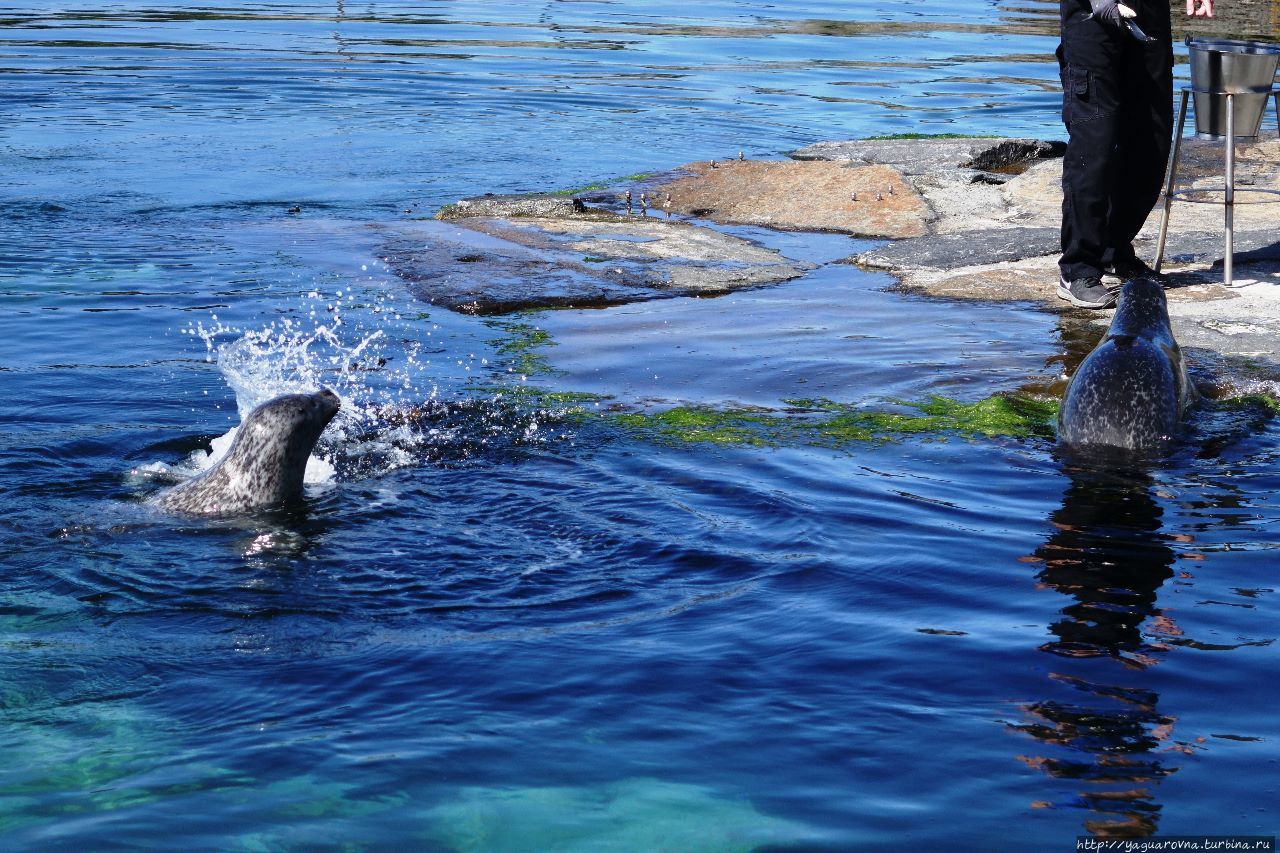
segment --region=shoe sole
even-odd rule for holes
[[[1135,279],[1151,279],[1159,282],[1167,287],[1168,281],[1168,277],[1166,274],[1153,271],[1124,276],[1114,271],[1107,269],[1103,269],[1102,278],[1110,278],[1115,279],[1122,284]]]
[[[1099,309],[1111,307],[1115,304],[1117,297],[1115,293],[1109,293],[1108,298],[1102,301],[1096,301],[1092,302],[1081,299],[1073,295],[1069,289],[1060,281],[1057,291],[1058,297],[1067,301],[1077,307],[1093,309]]]

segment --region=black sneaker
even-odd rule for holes
[[[1108,308],[1114,305],[1117,299],[1117,293],[1109,289],[1102,283],[1100,278],[1094,276],[1075,279],[1069,283],[1060,276],[1057,295],[1063,299],[1078,307],[1096,309]]]
[[[1167,276],[1157,272],[1140,259],[1136,257],[1130,259],[1112,263],[1105,265],[1103,270],[1104,274],[1118,278],[1125,281],[1141,278],[1146,278],[1164,282]]]

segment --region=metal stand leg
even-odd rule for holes
[[[1171,210],[1173,186],[1176,174],[1188,105],[1190,91],[1184,89],[1181,94],[1181,101],[1178,120],[1174,137],[1172,151],[1167,168],[1164,193],[1164,203],[1153,267],[1156,272],[1160,272],[1164,254]],[[1277,110],[1280,111],[1280,93],[1277,97]]]
[[[1227,129],[1226,152],[1225,201],[1224,205],[1226,241],[1224,259],[1224,285],[1230,287],[1233,282],[1233,259],[1234,239],[1233,230],[1234,208],[1235,137],[1234,119],[1235,107],[1233,94],[1226,94],[1226,119]]]
[[[1277,124],[1277,130],[1280,134],[1280,90],[1277,90],[1273,95],[1273,99]]]

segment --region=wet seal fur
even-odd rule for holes
[[[1134,279],[1124,285],[1108,332],[1078,367],[1066,389],[1059,416],[1059,440],[1066,446],[1081,449],[1109,449],[1137,455],[1154,455],[1167,450],[1187,410],[1199,397],[1189,376],[1180,348],[1172,334],[1163,285],[1152,279]]]
[[[208,471],[163,493],[155,503],[164,510],[195,515],[218,515],[242,513],[278,505],[301,497],[307,460],[319,436],[340,408],[339,398],[329,389],[309,394],[290,394],[275,398],[255,408],[242,423],[227,454]]]

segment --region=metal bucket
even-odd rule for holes
[[[1196,132],[1200,137],[1223,138],[1227,137],[1227,100],[1226,95],[1193,91]],[[1234,120],[1234,137],[1241,141],[1248,141],[1259,134],[1263,117],[1270,97],[1267,92],[1259,93],[1233,94]]]
[[[1196,128],[1197,134],[1214,137],[1227,136],[1227,113],[1226,94],[1234,94],[1234,133],[1237,138],[1250,138],[1258,134],[1280,60],[1280,45],[1268,43],[1219,39],[1188,39],[1192,88],[1194,92]]]

